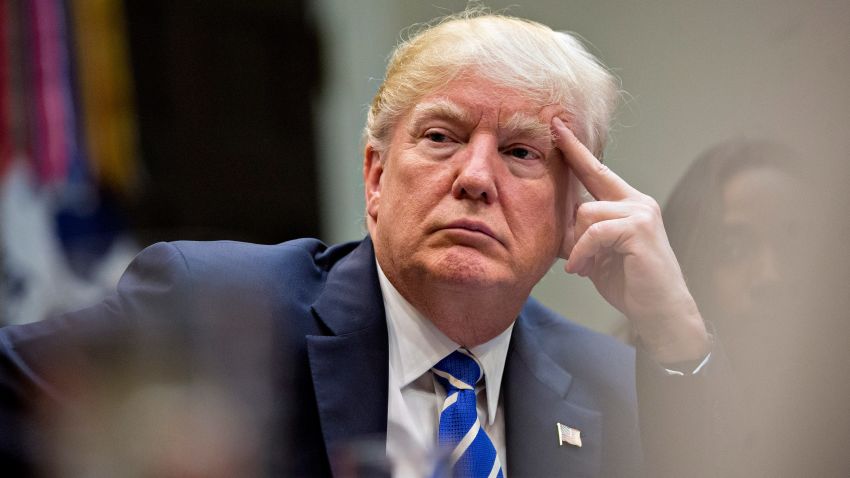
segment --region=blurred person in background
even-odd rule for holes
[[[615,78],[571,35],[519,18],[468,12],[424,28],[396,48],[367,117],[363,170],[368,236],[360,241],[328,247],[315,239],[301,239],[272,246],[232,242],[180,242],[155,244],[138,255],[119,283],[117,293],[99,305],[35,324],[7,328],[0,332],[1,458],[20,473],[35,468],[50,474],[165,476],[348,475],[367,470],[415,477],[449,470],[456,476],[579,476],[618,477],[650,476],[695,476],[713,470],[716,429],[716,371],[710,337],[668,242],[658,205],[599,162],[618,95]],[[569,258],[565,271],[590,278],[601,295],[630,319],[641,342],[637,353],[612,338],[573,324],[529,297],[532,288],[558,258]],[[583,202],[585,190],[598,201]]]
[[[690,288],[706,320],[713,324],[727,354],[735,379],[734,433],[726,438],[736,443],[723,476],[740,477],[849,476],[850,462],[845,449],[850,437],[850,423],[846,397],[850,394],[847,313],[847,248],[840,240],[847,227],[847,213],[839,198],[828,196],[824,183],[789,146],[769,141],[737,140],[716,145],[696,160],[677,185],[664,208],[664,220],[671,243]]]

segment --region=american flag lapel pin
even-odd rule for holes
[[[556,423],[557,427],[559,446],[561,446],[565,443],[578,447],[582,447],[581,434],[580,430],[570,427],[560,423]]]

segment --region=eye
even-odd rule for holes
[[[505,150],[504,154],[506,154],[520,160],[532,160],[539,159],[540,155],[530,149],[523,147],[512,147]]]
[[[756,239],[745,231],[737,228],[726,232],[721,238],[719,242],[720,247],[719,254],[720,254],[719,261],[728,264],[734,264],[749,261],[756,252]]]
[[[444,143],[450,140],[447,135],[440,132],[434,131],[430,131],[423,136],[429,140],[436,143]]]
[[[531,154],[531,152],[526,149],[522,148],[513,148],[507,151],[509,152],[507,153],[519,159],[527,159]]]

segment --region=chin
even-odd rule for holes
[[[449,285],[460,285],[468,287],[480,287],[487,288],[499,286],[511,282],[504,272],[502,264],[497,264],[493,258],[488,257],[476,250],[468,248],[457,249],[453,248],[441,254],[431,265],[429,273],[439,281]]]

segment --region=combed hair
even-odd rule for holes
[[[385,77],[369,108],[363,139],[379,150],[386,150],[395,123],[424,97],[462,75],[469,73],[482,77],[500,86],[514,90],[540,105],[561,104],[574,119],[576,134],[595,155],[600,156],[606,142],[611,118],[619,97],[618,83],[613,75],[569,33],[554,31],[545,25],[525,19],[477,11],[468,11],[440,19],[412,35],[397,46],[390,58]]]

